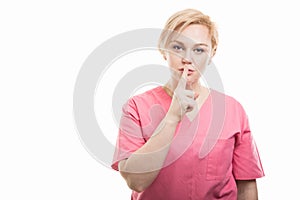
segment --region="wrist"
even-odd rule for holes
[[[166,123],[176,124],[180,122],[181,121],[181,117],[174,114],[170,112],[168,112],[165,117],[165,119],[164,119]]]

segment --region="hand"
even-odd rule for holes
[[[197,96],[193,90],[191,90],[190,86],[187,82],[187,77],[188,69],[185,67],[181,77],[175,90],[169,110],[167,114],[168,119],[173,121],[180,122],[183,117],[186,113],[192,111],[197,105],[195,100]]]

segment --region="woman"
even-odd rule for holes
[[[211,89],[204,87],[199,80],[204,70],[210,63],[216,52],[218,41],[217,31],[215,26],[208,16],[195,9],[187,9],[178,12],[169,18],[159,40],[159,49],[171,70],[170,80],[163,86],[159,86],[144,93],[133,97],[124,105],[115,155],[112,167],[120,172],[132,190],[132,199],[153,200],[218,199],[245,199],[249,200],[258,199],[256,179],[264,175],[257,149],[250,130],[246,114],[241,105],[233,98]],[[219,100],[222,109],[216,109],[215,99]],[[216,123],[216,118],[222,119]]]

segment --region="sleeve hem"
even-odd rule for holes
[[[123,158],[116,160],[111,164],[111,168],[117,171],[119,171],[118,164],[119,166],[119,162],[123,160],[128,159],[128,157],[124,157],[126,158]]]
[[[119,171],[118,167],[119,161],[114,162],[111,166],[111,168],[117,171]]]
[[[261,178],[265,176],[265,174],[261,174],[261,175],[254,176],[250,176],[246,177],[248,176],[235,177],[235,180],[251,180]]]

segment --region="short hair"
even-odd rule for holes
[[[218,42],[218,32],[215,23],[211,20],[209,16],[204,14],[198,10],[194,9],[186,9],[177,12],[172,15],[167,21],[158,41],[158,47],[160,52],[163,53],[167,43],[169,40],[171,35],[174,31],[178,33],[180,33],[188,26],[192,24],[197,24],[206,26],[208,28],[210,36],[211,36],[212,49],[215,53],[217,48]]]

